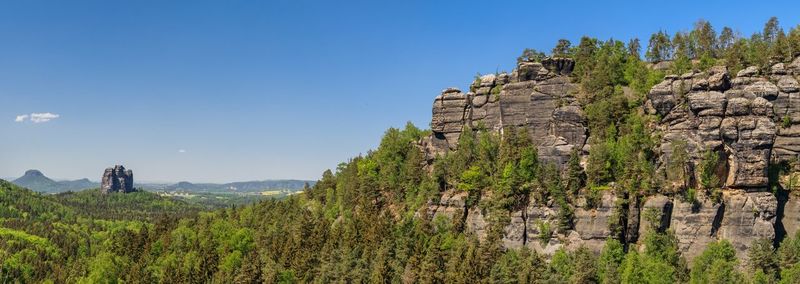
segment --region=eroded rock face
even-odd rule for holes
[[[686,141],[689,154],[694,164],[699,164],[705,151],[714,151],[719,152],[722,160],[718,173],[725,186],[731,188],[745,188],[753,190],[764,190],[768,184],[767,169],[777,132],[772,102],[779,97],[778,87],[766,78],[756,77],[758,69],[750,68],[740,71],[732,81],[724,67],[714,67],[707,72],[689,73],[679,76],[667,76],[664,81],[653,87],[648,96],[652,112],[662,117],[659,127],[663,134],[661,150],[666,153],[674,141]]]
[[[648,92],[644,110],[660,118],[653,126],[661,143],[656,150],[660,159],[656,165],[662,170],[671,156],[673,141],[684,141],[689,159],[686,187],[699,188],[699,166],[706,151],[716,151],[721,158],[715,171],[721,182],[722,197],[713,201],[698,190],[698,200],[688,201],[681,197],[660,195],[642,196],[641,200],[627,196],[616,196],[613,190],[604,191],[596,208],[586,209],[586,196],[577,195],[570,206],[574,213],[570,230],[559,230],[559,207],[552,200],[540,201],[533,200],[524,208],[510,213],[510,222],[504,229],[503,245],[509,248],[528,247],[544,255],[551,255],[560,248],[573,249],[584,246],[599,252],[607,238],[617,238],[631,245],[652,231],[674,231],[680,251],[690,262],[712,242],[725,239],[732,243],[739,257],[744,259],[752,242],[761,238],[774,239],[784,231],[791,236],[800,230],[800,198],[792,196],[780,204],[769,188],[768,167],[773,164],[800,158],[800,57],[791,64],[777,64],[765,71],[754,67],[745,69],[732,76],[725,67],[712,67],[707,71],[668,76]],[[449,88],[436,98],[433,107],[432,135],[422,140],[420,146],[431,158],[457,148],[457,141],[464,127],[482,125],[488,129],[500,132],[510,127],[524,127],[537,145],[539,158],[564,166],[573,148],[581,149],[584,155],[591,150],[586,144],[588,131],[585,113],[574,97],[577,87],[567,76],[575,66],[570,59],[551,59],[540,62],[522,62],[512,74],[485,75],[466,93]],[[433,210],[433,214],[463,218],[465,230],[485,239],[491,213],[474,206],[464,206],[465,193],[445,193]],[[612,223],[625,227],[614,233],[608,225]]]
[[[617,201],[617,197],[611,190],[604,190],[601,194],[600,202],[596,208],[586,208],[586,198],[580,198],[576,203],[576,207],[574,215],[574,229],[575,235],[579,241],[570,243],[570,247],[576,249],[580,246],[586,246],[590,249],[597,252],[601,251],[605,243],[606,239],[612,236],[612,232],[609,225],[614,217],[615,204]]]
[[[542,159],[562,165],[566,162],[573,148],[582,149],[587,139],[587,129],[584,111],[575,101],[574,94],[577,90],[577,85],[571,82],[568,76],[574,67],[574,60],[565,58],[549,58],[541,62],[521,62],[512,74],[488,75],[483,76],[471,86],[472,91],[467,93],[453,88],[446,89],[435,100],[433,105],[432,134],[427,145],[432,146],[427,150],[428,158],[456,148],[458,139],[465,126],[475,127],[481,125],[491,130],[500,131],[507,127],[524,127],[537,145]]]
[[[730,191],[725,193],[723,197],[724,211],[724,216],[722,216],[719,231],[719,238],[729,240],[737,251],[737,257],[746,261],[747,255],[747,251],[753,241],[764,238],[771,240],[775,238],[775,232],[774,228],[778,203],[776,198],[771,192],[752,192]]]
[[[135,191],[133,187],[133,174],[131,170],[127,170],[121,165],[117,165],[112,168],[105,169],[103,176],[101,180],[101,192],[107,194],[107,193],[116,192],[127,193]]]
[[[787,236],[791,237],[796,235],[800,229],[800,197],[793,195],[789,195],[783,209],[782,220],[780,220]]]
[[[692,202],[688,202],[678,198],[674,200],[674,206],[670,226],[674,231],[677,239],[679,249],[684,257],[689,261],[701,253],[706,246],[711,242],[716,241],[716,235],[722,214],[721,204],[716,204],[708,199],[704,199]]]
[[[640,222],[639,231],[638,235],[641,237],[652,231],[665,231],[668,227],[669,229],[674,204],[671,198],[660,194],[654,196],[648,197],[644,202],[640,210],[641,210],[642,222]],[[654,220],[647,220],[650,218]]]
[[[698,168],[705,151],[719,152],[720,158],[716,173],[722,182],[723,198],[718,204],[704,198],[699,201],[688,202],[675,198],[670,225],[679,241],[680,250],[689,261],[701,252],[709,242],[724,239],[731,241],[740,257],[746,257],[746,252],[753,241],[762,238],[774,239],[778,203],[775,197],[769,190],[768,168],[771,163],[796,157],[800,142],[800,127],[795,127],[792,119],[785,126],[782,117],[800,110],[792,110],[791,100],[797,96],[796,81],[788,67],[779,64],[771,68],[770,74],[762,74],[758,68],[752,67],[740,71],[732,79],[724,67],[715,67],[706,72],[699,72],[667,77],[653,88],[648,95],[651,113],[660,115],[659,129],[662,134],[662,166],[667,163],[673,141],[686,141],[687,149],[693,168]],[[700,171],[695,169],[691,185],[697,188]]]

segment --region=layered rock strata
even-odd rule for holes
[[[618,238],[629,244],[636,242],[650,230],[674,231],[681,253],[691,262],[710,242],[725,239],[733,243],[739,257],[746,259],[747,250],[753,241],[764,238],[778,241],[785,235],[800,232],[800,198],[790,195],[775,197],[770,180],[770,166],[796,162],[800,156],[800,57],[789,64],[775,64],[765,71],[751,66],[732,75],[725,67],[713,67],[706,71],[667,76],[648,93],[644,111],[657,117],[654,134],[660,143],[657,148],[659,173],[663,173],[672,156],[675,143],[679,141],[686,146],[689,176],[685,185],[699,189],[700,174],[699,167],[707,152],[716,152],[720,158],[715,172],[720,181],[721,196],[712,198],[701,192],[694,201],[682,196],[655,195],[634,200],[615,194],[613,190],[602,190],[599,204],[594,208],[585,208],[586,198],[579,198],[571,206],[574,213],[571,228],[564,230],[558,228],[558,207],[551,201],[531,201],[524,209],[511,212],[511,220],[504,230],[504,245],[513,249],[525,246],[547,255],[560,248],[573,249],[584,245],[598,252],[607,238]],[[482,76],[472,84],[469,93],[449,87],[433,103],[432,135],[421,142],[429,159],[457,148],[457,142],[464,127],[482,127],[502,133],[509,128],[525,128],[538,147],[540,159],[564,165],[573,149],[580,149],[584,156],[591,150],[587,145],[588,129],[585,114],[575,96],[579,89],[568,77],[575,63],[568,59],[547,59],[542,62],[521,62],[513,73]],[[465,205],[466,194],[448,189],[439,203],[429,208],[432,214],[462,218],[465,229],[484,238],[487,226],[486,212],[478,207]],[[800,185],[800,174],[782,178],[777,186],[792,189]]]

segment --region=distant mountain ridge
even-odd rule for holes
[[[150,184],[148,183],[138,184],[133,185],[138,188],[141,187],[145,189],[154,190],[177,191],[214,192],[258,192],[268,190],[284,190],[297,191],[303,189],[306,182],[312,187],[316,182],[307,180],[283,179],[281,180],[268,180],[256,181],[234,182],[221,184],[213,183],[193,183],[186,181],[182,181],[174,184],[168,183]],[[11,180],[13,184],[39,192],[48,193],[58,193],[68,191],[77,191],[85,189],[96,188],[100,186],[100,182],[94,182],[86,178],[75,180],[56,181],[46,176],[39,170],[32,169],[25,172],[24,176]]]
[[[93,182],[86,178],[82,179],[74,180],[58,181],[51,179],[46,176],[39,170],[32,169],[25,172],[23,176],[13,180],[11,182],[19,186],[27,188],[37,192],[50,193],[55,193],[67,191],[74,191],[78,190],[98,187],[100,183]]]
[[[265,180],[261,181],[234,182],[221,184],[211,183],[193,183],[185,181],[179,182],[165,187],[164,190],[171,191],[185,191],[232,192],[257,192],[267,190],[285,189],[294,191],[303,189],[307,182],[311,186],[315,185],[315,181],[300,180]]]

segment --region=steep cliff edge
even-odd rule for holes
[[[569,77],[574,65],[574,60],[563,58],[547,59],[542,62],[522,62],[512,74],[491,74],[480,77],[472,84],[470,92],[465,93],[455,88],[447,88],[434,100],[431,126],[433,133],[424,143],[429,158],[457,147],[457,142],[464,126],[474,127],[482,126],[499,132],[508,127],[525,127],[538,147],[540,158],[560,164],[564,164],[573,148],[582,149],[586,143],[588,135],[585,114],[575,98],[578,87]]]
[[[789,64],[778,63],[763,71],[751,66],[733,75],[723,66],[711,67],[706,71],[667,76],[650,90],[641,111],[658,117],[652,125],[652,136],[657,142],[657,175],[665,175],[676,145],[683,144],[688,158],[684,166],[686,173],[683,184],[686,188],[701,188],[701,169],[706,153],[716,153],[720,160],[714,165],[714,174],[720,182],[715,194],[701,191],[691,198],[668,190],[635,198],[610,190],[600,191],[600,201],[593,207],[584,206],[587,198],[580,198],[572,205],[572,225],[569,229],[549,228],[541,224],[556,224],[558,210],[552,200],[531,200],[524,209],[511,213],[511,221],[505,226],[503,240],[505,247],[527,246],[543,254],[551,254],[561,246],[571,250],[584,245],[598,252],[607,238],[617,238],[627,243],[634,243],[648,230],[672,230],[677,238],[681,252],[690,261],[702,251],[708,243],[722,239],[728,239],[736,248],[738,257],[746,259],[748,249],[753,241],[763,238],[779,241],[783,236],[795,234],[800,228],[800,198],[785,193],[797,185],[794,176],[778,176],[777,167],[794,167],[800,150],[800,57]],[[480,127],[501,133],[510,127],[524,127],[537,147],[540,159],[564,167],[574,148],[585,158],[591,151],[588,125],[584,108],[576,98],[581,89],[570,76],[575,64],[571,59],[549,58],[541,62],[521,62],[513,73],[481,76],[467,93],[451,88],[444,90],[433,102],[432,134],[421,142],[429,160],[458,148],[458,141],[464,127]],[[489,223],[479,206],[465,206],[466,194],[456,189],[447,189],[439,203],[429,207],[430,215],[465,216],[465,229],[484,237]]]

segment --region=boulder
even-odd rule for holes
[[[759,69],[755,66],[750,66],[740,71],[739,71],[736,76],[739,77],[752,77],[758,74],[759,73]]]
[[[542,60],[542,65],[547,69],[554,74],[559,75],[570,75],[574,69],[575,61],[570,58],[563,58],[557,57],[553,58],[549,57]]]

